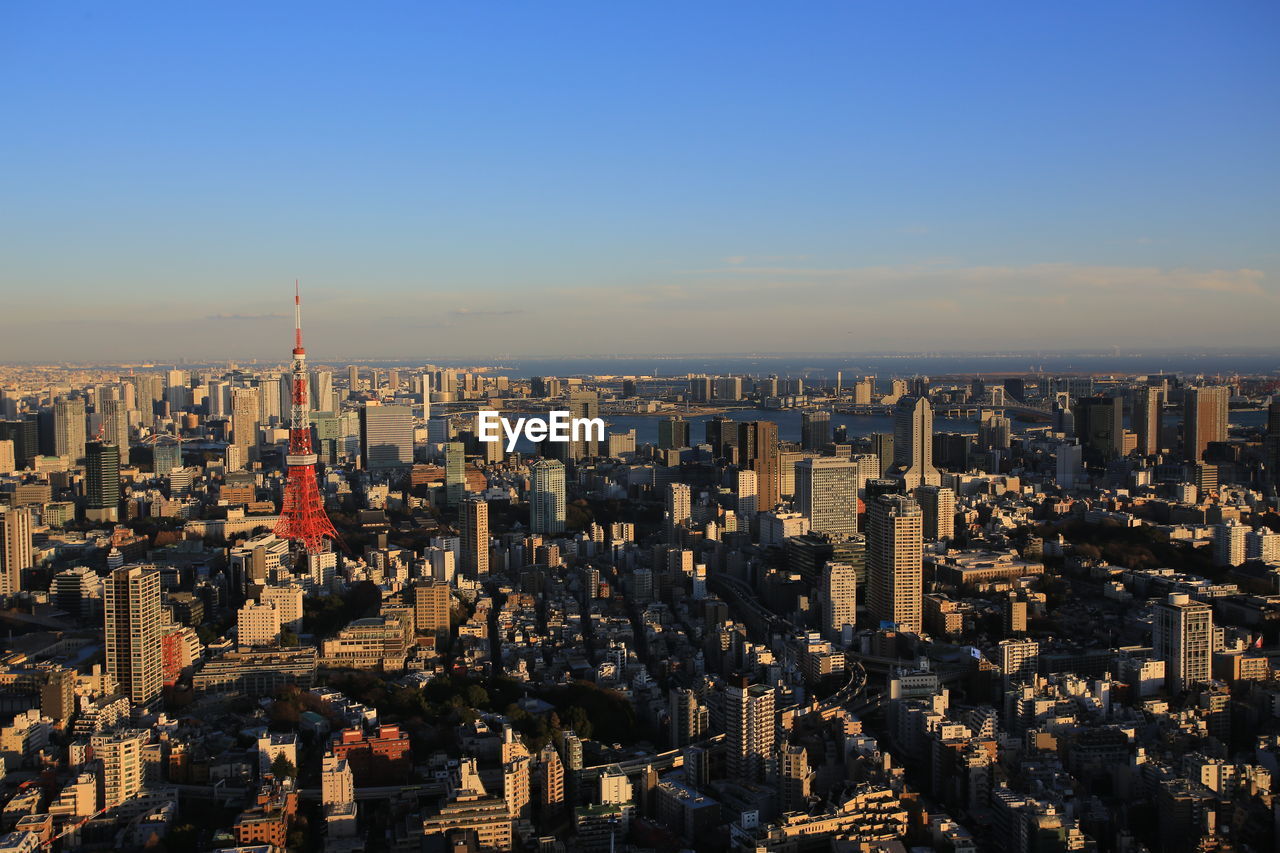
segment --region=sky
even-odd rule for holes
[[[307,347],[315,358],[490,359],[591,354],[873,352],[1280,346],[1280,4],[1265,0],[1182,2],[859,2],[359,2],[11,2],[0,4],[0,361],[288,358],[293,280],[302,280]]]

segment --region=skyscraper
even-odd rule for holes
[[[1229,389],[1224,386],[1198,386],[1184,389],[1184,446],[1186,459],[1192,462],[1201,462],[1209,443],[1227,440],[1228,430]]]
[[[118,399],[104,399],[99,405],[103,418],[103,438],[107,444],[112,444],[119,448],[121,460],[127,464],[130,434],[129,415],[129,410],[124,400]]]
[[[445,445],[445,466],[446,506],[451,507],[459,506],[467,492],[465,462],[465,445],[461,442],[450,442]]]
[[[658,449],[672,449],[690,447],[689,423],[679,415],[668,418],[664,418],[658,422]]]
[[[740,515],[748,517],[753,516],[757,511],[757,484],[755,472],[750,470],[738,470],[736,478],[736,512]]]
[[[895,435],[890,433],[878,433],[871,436],[872,453],[878,458],[879,469],[875,477],[885,477],[893,466],[895,457]]]
[[[120,467],[120,452],[118,447],[97,440],[86,444],[86,518],[92,522],[117,521],[121,496]]]
[[[557,534],[564,532],[566,499],[565,466],[560,461],[544,459],[533,464],[531,469],[530,508],[530,526],[533,533]]]
[[[819,410],[802,412],[801,430],[802,434],[801,443],[802,449],[817,451],[823,450],[831,441],[831,416],[830,412]]]
[[[795,496],[797,509],[810,520],[810,530],[837,538],[845,538],[857,534],[858,492],[858,467],[848,460],[834,457],[819,457],[801,460],[795,464]]]
[[[732,779],[763,783],[771,774],[776,731],[774,692],[771,687],[761,684],[751,684],[745,675],[733,674],[727,680],[724,708],[728,775]]]
[[[21,419],[0,421],[0,440],[13,440],[15,462],[18,469],[30,468],[39,454],[39,415],[29,414]]]
[[[34,556],[32,542],[33,532],[31,510],[27,507],[0,507],[0,595],[14,595],[22,589],[22,571],[34,566]]]
[[[1073,409],[1076,434],[1087,455],[1099,460],[1112,458],[1123,454],[1123,421],[1122,398],[1118,397],[1091,397],[1078,400]]]
[[[367,405],[360,408],[360,422],[362,461],[366,470],[375,471],[411,466],[413,461],[414,426],[412,409],[404,406]]]
[[[901,495],[880,495],[868,507],[867,539],[868,561],[868,591],[867,600],[869,611],[878,622],[896,624],[900,630],[918,632],[922,630],[922,604],[923,514],[916,501]]]
[[[1211,669],[1213,630],[1212,608],[1208,604],[1192,600],[1188,594],[1175,593],[1168,595],[1167,600],[1156,605],[1153,615],[1153,652],[1156,658],[1166,662],[1166,685],[1171,692],[1177,694],[1195,683],[1210,679]]]
[[[924,486],[915,490],[914,496],[923,513],[922,534],[925,540],[944,540],[954,538],[955,501],[957,497],[952,489],[940,486]]]
[[[260,420],[260,398],[256,389],[235,387],[231,389],[231,410],[232,442],[243,450],[242,458],[247,460],[253,458],[253,452],[257,445]]]
[[[780,495],[779,449],[777,424],[771,421],[755,421],[739,424],[738,459],[739,465],[753,470],[757,474],[758,506],[759,511],[770,511],[778,504]]]
[[[823,622],[822,626],[825,636],[833,642],[840,642],[845,625],[856,625],[856,597],[857,577],[855,568],[848,564],[837,562],[826,562],[823,572],[822,593]]]
[[[105,579],[103,591],[105,618],[105,655],[108,674],[117,680],[123,693],[136,703],[145,705],[160,694],[162,682],[160,647],[161,609],[160,574],[152,568],[133,566],[116,569]]]
[[[738,436],[738,423],[724,416],[717,416],[705,422],[704,431],[705,442],[711,446],[713,455],[717,458],[727,458],[730,454],[730,448],[736,447]]]
[[[678,542],[678,530],[692,518],[692,494],[690,486],[684,483],[673,482],[668,484],[666,498],[665,525],[667,542],[674,544]]]
[[[1146,457],[1154,455],[1160,451],[1160,444],[1162,420],[1162,396],[1161,389],[1153,386],[1142,386],[1135,390],[1132,399],[1132,409],[1131,422],[1137,437],[1137,450],[1140,455]]]
[[[567,408],[573,418],[599,419],[599,394],[595,391],[579,390],[569,392]],[[570,458],[576,461],[600,456],[599,441],[594,430],[585,429],[577,440],[572,438],[569,444]]]
[[[893,448],[894,465],[887,476],[902,480],[905,489],[910,490],[923,485],[941,485],[941,476],[932,463],[932,449],[933,421],[931,405],[927,397],[903,396],[896,403]]]
[[[463,576],[472,579],[483,579],[489,575],[489,525],[488,502],[477,497],[462,501],[460,514],[462,547],[460,570]]]
[[[85,455],[86,433],[86,422],[85,401],[80,398],[62,398],[55,402],[53,412],[54,455],[68,457],[73,464],[79,464]]]

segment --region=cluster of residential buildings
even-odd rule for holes
[[[1280,644],[1280,410],[1274,377],[1073,376],[953,377],[501,377],[480,369],[353,367],[310,374],[311,422],[321,496],[342,540],[310,553],[276,534],[287,476],[288,374],[220,367],[160,372],[14,368],[0,374],[0,588],[7,639],[0,643],[0,754],[4,768],[1,852],[183,844],[199,849],[359,849],[373,843],[404,851],[645,849],[1047,851],[1274,850],[1280,807],[1273,797],[1280,695],[1271,657]],[[479,440],[479,414],[566,411],[582,419],[650,413],[658,428],[651,442],[629,429],[517,447]]]

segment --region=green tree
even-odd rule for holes
[[[297,774],[296,768],[293,762],[282,752],[273,761],[271,765],[271,773],[278,779],[291,778],[295,778]]]

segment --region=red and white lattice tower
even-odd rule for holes
[[[281,516],[273,531],[277,536],[297,542],[309,555],[325,551],[325,539],[338,540],[338,534],[324,511],[316,476],[317,455],[313,452],[309,414],[309,381],[302,339],[300,312],[300,293],[295,282],[295,345],[292,364],[292,397],[289,450],[286,459],[288,471]]]

